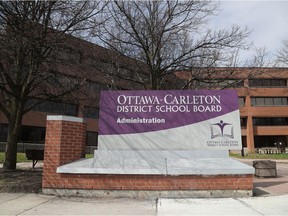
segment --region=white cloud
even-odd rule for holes
[[[236,24],[243,27],[247,26],[252,31],[250,35],[250,39],[253,40],[255,47],[263,47],[265,46],[271,57],[276,55],[276,50],[280,48],[282,40],[288,39],[288,27],[287,23],[288,19],[288,1],[221,1],[219,15],[215,17],[211,17],[209,24],[212,28],[228,28],[231,26]]]

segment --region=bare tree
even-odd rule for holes
[[[288,40],[284,40],[283,42],[282,40],[282,47],[278,50],[277,57],[278,62],[282,65],[287,65],[288,63]]]
[[[173,80],[175,77],[174,71],[193,70],[203,68],[209,68],[221,66],[230,66],[235,64],[236,55],[240,49],[246,49],[250,45],[245,41],[250,32],[246,28],[242,29],[238,26],[233,26],[228,30],[205,30],[205,25],[207,18],[217,10],[218,4],[213,1],[204,0],[204,1],[193,0],[191,1],[114,1],[109,4],[107,15],[110,19],[110,23],[103,25],[102,30],[97,36],[110,48],[123,55],[128,56],[137,60],[139,64],[138,73],[132,77],[139,82],[141,82],[145,89],[158,89],[165,88],[165,83],[169,80]],[[187,87],[187,82],[181,85]]]
[[[8,135],[3,168],[13,170],[16,168],[17,149],[17,142],[19,138],[22,117],[35,106],[47,100],[56,99],[67,95],[79,89],[82,85],[82,81],[73,77],[73,70],[69,76],[58,73],[57,69],[61,69],[58,64],[60,59],[62,65],[67,59],[61,51],[61,47],[67,38],[66,34],[78,33],[88,28],[91,23],[95,21],[95,15],[99,13],[104,5],[102,2],[86,1],[1,1],[0,4],[0,73],[0,109],[6,117],[9,123],[8,130]]]

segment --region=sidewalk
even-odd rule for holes
[[[121,199],[107,199],[68,197],[60,197],[47,195],[37,194],[22,194],[0,193],[0,215],[156,215],[156,200],[143,200]]]
[[[239,198],[214,198],[202,199],[198,198],[194,199],[170,199],[148,200],[120,199],[103,199],[89,198],[67,197],[60,197],[37,194],[16,194],[0,193],[0,215],[156,215],[223,215],[287,215],[288,209],[288,195],[263,197]]]

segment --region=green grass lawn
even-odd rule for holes
[[[85,158],[93,158],[94,156],[94,154],[85,154]]]
[[[230,157],[245,159],[271,159],[275,160],[279,159],[284,160],[288,160],[288,156],[287,152],[286,154],[255,154],[257,153],[253,154],[252,153],[247,155],[246,154],[243,158],[240,154],[236,154],[230,153]]]
[[[26,157],[25,153],[17,153],[17,162],[27,162],[30,161],[26,159]],[[4,161],[4,159],[5,155],[4,157],[5,153],[4,152],[0,152],[0,163],[3,163]]]

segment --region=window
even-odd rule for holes
[[[87,87],[87,91],[91,94],[99,93],[102,90],[109,90],[109,86],[108,85],[96,82],[89,81]]]
[[[287,85],[287,80],[285,79],[250,79],[249,82],[249,86],[252,87],[286,87]]]
[[[245,106],[245,97],[238,97],[238,102],[239,106]]]
[[[87,86],[87,89],[89,93],[95,93],[100,92],[101,88],[101,84],[96,82],[89,82]]]
[[[196,80],[192,83],[198,88],[235,88],[242,87],[244,86],[244,82],[243,80],[225,79],[205,79],[201,80]]]
[[[6,142],[7,141],[8,129],[8,124],[1,124],[0,127],[0,141],[2,142]]]
[[[69,103],[65,104],[65,115],[72,116],[77,116],[77,106],[74,104],[67,104]]]
[[[98,144],[98,133],[96,132],[87,131],[86,138],[86,145],[89,146],[96,146],[97,148]]]
[[[288,98],[286,97],[251,97],[251,105],[254,106],[287,106],[288,104]]]
[[[254,142],[255,148],[272,147],[276,147],[276,142],[284,142],[282,143],[286,144],[286,136],[254,136]]]
[[[91,118],[98,119],[99,117],[99,108],[95,107],[85,107],[84,109],[84,113],[83,113],[85,118]]]
[[[77,116],[77,106],[76,104],[64,103],[52,101],[46,101],[38,105],[36,105],[33,109],[34,111],[45,112],[58,114],[72,116]],[[37,99],[31,99],[26,103],[26,107],[30,107],[28,106],[31,105],[37,102]]]
[[[282,117],[284,118],[279,117],[275,118],[263,118],[257,117],[259,118],[253,118],[253,125],[258,126],[283,126],[288,125],[288,118]]]
[[[22,128],[20,139],[21,142],[28,143],[39,143],[44,144],[45,142],[45,136],[46,128],[42,127],[27,126],[23,125]]]
[[[60,60],[64,61],[62,60],[69,61],[79,63],[81,63],[82,59],[82,54],[81,52],[76,50],[73,48],[65,46],[60,46],[62,47],[58,47],[58,51],[60,59]]]
[[[44,127],[40,127],[28,126],[22,125],[21,130],[21,132],[19,140],[21,142],[27,143],[31,143],[44,144],[45,142],[45,136],[46,128]],[[8,124],[1,124],[0,127],[0,140],[1,142],[5,142],[7,141],[8,129]]]
[[[247,125],[247,118],[240,118],[240,121],[241,127],[246,127]]]

